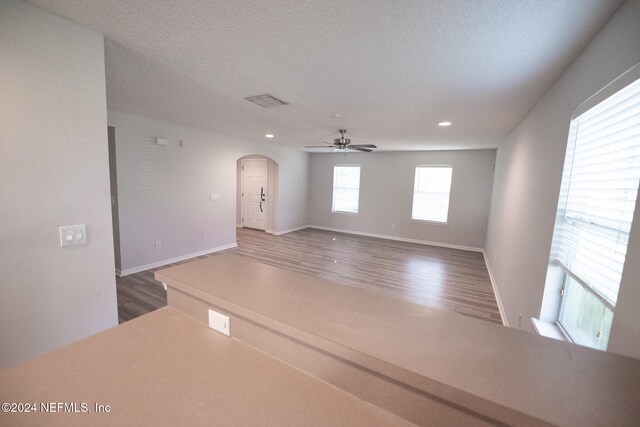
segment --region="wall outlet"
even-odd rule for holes
[[[155,250],[160,250],[162,246],[161,241],[156,241],[155,244]]]
[[[207,240],[208,239],[208,235],[207,233],[203,233],[203,240]]]
[[[208,311],[208,319],[209,327],[227,336],[230,336],[230,326],[229,317],[210,309]]]

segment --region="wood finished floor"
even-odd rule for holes
[[[435,308],[453,311],[476,318],[500,324],[501,319],[485,263],[481,253],[359,236],[313,229],[305,229],[279,236],[275,236],[260,231],[245,228],[237,230],[238,247],[225,251],[252,258],[263,263],[323,278],[334,282],[365,289],[383,295]],[[119,321],[121,323],[166,305],[166,293],[161,284],[153,279],[155,269],[117,278]]]

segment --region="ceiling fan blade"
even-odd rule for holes
[[[350,149],[351,149],[364,152],[370,152],[373,150],[368,148],[363,148],[362,146],[356,145],[351,145],[345,148]]]
[[[332,147],[332,151],[336,151],[351,150],[365,152],[371,152],[373,148],[377,148],[377,146],[372,144],[356,144],[352,145],[350,144],[351,140],[349,138],[345,138],[345,133],[348,132],[344,129],[340,129],[339,131],[341,135],[340,138],[335,139],[333,143],[322,141],[323,144],[327,144],[327,146],[306,146],[305,148],[330,148],[328,146]]]

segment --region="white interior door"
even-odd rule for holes
[[[261,230],[266,230],[267,214],[267,159],[246,159],[242,161],[242,192],[243,226]]]

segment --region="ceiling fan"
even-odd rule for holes
[[[377,146],[372,144],[364,144],[352,145],[350,139],[345,137],[347,130],[345,129],[340,129],[339,131],[341,135],[340,138],[336,138],[333,143],[323,142],[323,143],[328,145],[319,146],[321,145],[312,146],[306,146],[306,148],[332,148],[332,151],[350,149],[365,152],[371,152],[373,148],[377,148]]]

